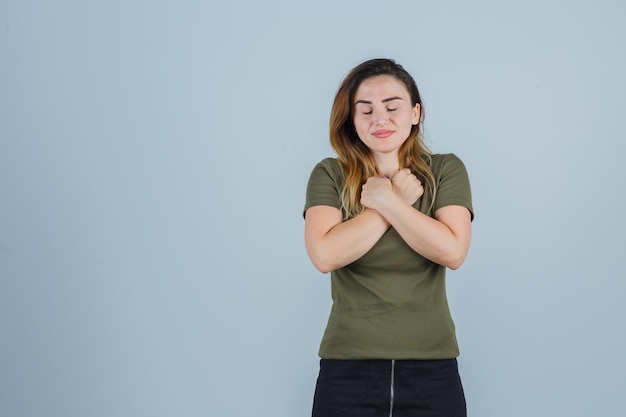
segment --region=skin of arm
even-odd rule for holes
[[[390,224],[378,211],[368,208],[352,219],[342,222],[342,215],[339,209],[329,206],[312,206],[305,212],[305,243],[308,254],[315,267],[322,272],[326,273],[354,262],[368,252],[389,228]],[[423,195],[423,189],[418,179],[407,169],[402,169],[391,180],[384,179],[390,184],[394,194],[407,205],[411,206]]]
[[[334,207],[326,206],[312,206],[305,212],[305,243],[308,255],[316,268],[321,272],[326,273],[352,263],[369,251],[388,229],[390,225],[376,210],[366,209],[356,216],[342,223],[342,214],[340,210]]]
[[[426,215],[415,209],[394,192],[388,179],[372,177],[363,186],[361,202],[364,206],[375,210],[379,213],[389,222],[412,249],[429,260],[452,269],[460,268],[468,252],[471,238],[471,216],[469,210],[462,206],[448,206],[438,209],[435,213],[435,218]]]

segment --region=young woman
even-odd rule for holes
[[[424,112],[420,95],[413,78],[399,65],[388,59],[374,59],[361,63],[347,75],[336,94],[330,119],[330,142],[338,157],[323,159],[313,170],[307,187],[305,211],[305,243],[310,259],[321,272],[331,272],[333,306],[320,348],[320,370],[313,403],[313,417],[340,416],[466,416],[465,400],[456,362],[459,353],[445,292],[445,270],[461,267],[469,248],[473,215],[468,175],[461,160],[453,154],[432,154],[424,144],[421,126]]]

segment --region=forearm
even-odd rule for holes
[[[456,270],[463,263],[468,251],[471,231],[467,229],[460,232],[460,227],[455,230],[439,220],[424,214],[407,204],[397,197],[389,199],[377,209],[396,230],[406,243],[417,253],[434,262]],[[467,227],[469,227],[469,214],[461,211],[461,215],[467,215]]]
[[[360,214],[349,220],[335,224],[330,230],[321,233],[307,223],[305,234],[306,247],[310,258],[317,269],[325,273],[345,266],[357,260],[370,250],[388,229],[390,225],[380,213],[372,209],[366,209]],[[317,209],[314,207],[309,210]]]

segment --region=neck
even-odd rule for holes
[[[374,160],[377,172],[379,176],[383,177],[392,178],[398,172],[400,168],[398,159],[398,155],[391,154],[389,155],[374,155]]]

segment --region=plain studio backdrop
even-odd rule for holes
[[[331,103],[340,81],[354,65],[373,57],[393,57],[415,77],[425,100],[427,142],[435,153],[455,152],[465,163],[471,178],[476,216],[473,243],[464,266],[448,274],[448,292],[461,350],[460,365],[471,417],[611,416],[624,415],[623,392],[626,382],[624,237],[625,143],[626,6],[620,1],[529,1],[523,2],[329,1],[4,1],[0,2],[0,415],[9,417],[38,416],[255,416],[292,417],[309,415],[318,367],[317,349],[331,307],[329,277],[313,269],[304,249],[302,212],[306,182],[315,162],[332,155],[327,128]]]

